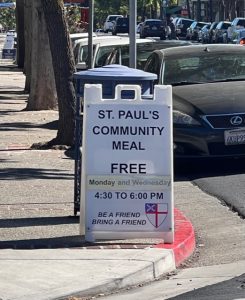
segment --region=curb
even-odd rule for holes
[[[175,264],[177,268],[181,263],[182,263],[190,256],[191,256],[194,251],[196,242],[195,241],[195,234],[194,229],[192,224],[185,216],[181,211],[175,208],[174,211],[175,231],[175,236],[174,243],[172,244],[165,244],[161,243],[154,246],[154,248],[159,248],[170,249],[174,252]]]

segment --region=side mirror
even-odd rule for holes
[[[76,65],[76,69],[79,71],[80,70],[87,70],[88,68],[87,64],[85,63],[87,62],[81,62]]]

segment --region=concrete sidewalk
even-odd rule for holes
[[[23,94],[25,78],[21,72],[15,69],[5,69],[1,63],[0,72],[0,112],[1,116],[0,133],[0,159],[1,163],[0,178],[1,182],[0,187],[0,298],[4,300],[37,299],[67,299],[69,295],[84,296],[92,296],[98,294],[111,292],[123,288],[151,281],[163,276],[174,270],[192,254],[195,248],[195,238],[193,226],[180,210],[175,209],[175,244],[164,244],[160,239],[138,239],[111,241],[99,241],[95,243],[84,242],[84,237],[79,235],[79,218],[73,216],[74,162],[72,154],[68,151],[54,150],[31,150],[30,146],[35,143],[52,139],[56,134],[58,113],[53,111],[23,111],[26,105],[27,95]],[[174,194],[189,193],[184,182],[174,186]]]

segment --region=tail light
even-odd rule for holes
[[[245,38],[242,38],[239,42],[240,45],[245,45]]]

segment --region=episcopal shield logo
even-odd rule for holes
[[[151,224],[156,228],[157,228],[163,223],[167,216],[168,212],[168,204],[158,203],[145,203],[145,212],[148,219]]]

